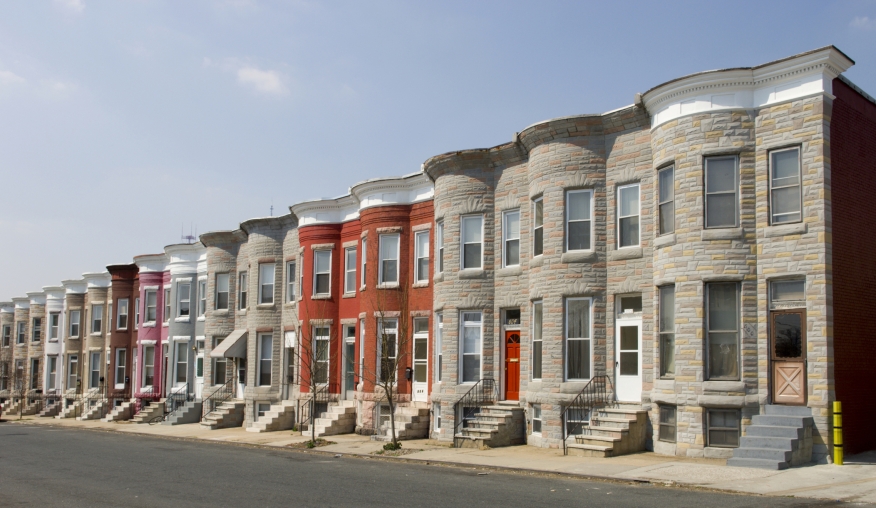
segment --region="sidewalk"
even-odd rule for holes
[[[486,450],[456,449],[433,440],[403,441],[403,450],[422,450],[404,455],[397,460],[417,461],[543,473],[555,473],[619,481],[631,481],[705,488],[753,494],[812,498],[876,504],[876,451],[845,459],[845,466],[819,465],[780,471],[727,467],[722,459],[691,459],[658,455],[647,452],[611,458],[564,457],[561,450],[518,446]],[[50,419],[25,416],[20,423],[51,426],[88,429],[259,446],[280,447],[307,441],[310,437],[287,431],[264,433],[250,433],[241,428],[205,430],[198,424],[171,426]],[[319,452],[376,458],[373,453],[381,449],[383,444],[355,434],[328,437],[337,444],[317,448]],[[15,425],[19,420],[7,420]]]

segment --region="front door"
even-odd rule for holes
[[[139,370],[138,361],[138,350],[135,346],[132,350],[132,375],[130,379],[131,396],[133,397],[136,392],[139,391],[139,381],[138,374]]]
[[[355,370],[356,363],[355,352],[356,350],[354,342],[346,342],[344,346],[344,391],[346,400],[354,400],[356,387]]]
[[[196,358],[195,373],[195,399],[201,399],[202,397],[204,381],[204,353],[202,349],[198,353]]]
[[[519,400],[520,372],[520,331],[505,331],[505,400]]]
[[[641,351],[641,320],[626,320],[618,319],[616,334],[616,349],[617,353],[615,378],[616,382],[616,393],[618,401],[631,402],[641,402],[642,380]]]
[[[805,311],[801,310],[793,311],[779,311],[771,312],[771,335],[770,344],[771,354],[772,398],[774,404],[799,405],[806,405],[806,364]]]
[[[428,389],[428,335],[422,335],[418,334],[414,336],[413,357],[412,401],[426,402]]]
[[[295,370],[296,360],[294,348],[286,348],[286,381],[284,384],[284,399],[292,399],[292,385],[294,385],[296,381],[295,376]]]
[[[247,360],[244,358],[239,358],[237,361],[238,376],[237,377],[237,394],[236,396],[239,400],[244,398],[246,383],[246,366]]]

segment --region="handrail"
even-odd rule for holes
[[[575,426],[583,426],[583,422],[593,420],[592,411],[600,407],[604,407],[614,401],[614,392],[611,380],[607,375],[599,375],[593,377],[570,403],[563,408],[560,420],[562,431],[562,442],[564,455],[567,455],[567,437],[574,434],[569,432],[568,419],[569,411],[576,411],[581,419],[573,420],[576,422]],[[587,420],[582,419],[586,416]]]
[[[467,414],[464,414],[466,408],[478,408],[497,402],[499,397],[498,386],[494,378],[482,378],[469,389],[454,405],[454,416],[457,420],[454,426],[453,441],[454,447],[459,447],[458,436],[465,424]]]
[[[304,425],[311,425],[315,424],[315,419],[319,417],[316,408],[316,404],[328,404],[332,399],[333,392],[332,388],[338,389],[337,383],[326,383],[322,384],[311,385],[312,391],[309,397],[298,400],[296,415],[299,430],[303,430]]]
[[[172,389],[166,400],[165,413],[172,413],[178,409],[183,405],[190,400],[189,389],[189,384],[186,383],[176,388]]]
[[[144,406],[149,404],[149,401],[154,398],[153,391],[153,386],[149,386],[148,388],[139,392],[135,392],[134,397],[135,395],[136,400],[134,408],[134,414],[135,416],[140,413]]]
[[[233,393],[234,384],[236,381],[236,377],[232,377],[207,397],[203,399],[202,408],[202,415],[201,420],[203,421],[210,413],[214,412],[219,405],[232,397]]]

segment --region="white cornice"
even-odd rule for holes
[[[111,282],[111,277],[109,272],[87,272],[82,274],[83,277],[89,289],[94,288],[106,288],[110,286]]]
[[[85,280],[63,280],[62,284],[67,294],[84,294],[87,290],[87,286]]]
[[[15,309],[22,309],[27,310],[30,306],[30,299],[27,297],[16,297],[11,299]]]
[[[200,242],[192,244],[184,244],[172,245],[165,247],[165,255],[167,259],[167,269],[172,275],[186,273],[195,273],[198,269],[199,262],[206,254],[206,249]]]
[[[29,299],[31,305],[45,305],[46,301],[46,296],[44,291],[40,291],[38,292],[30,292],[26,293]]]
[[[133,260],[138,267],[140,273],[155,272],[163,272],[167,271],[167,266],[168,260],[166,254],[152,254],[148,255],[135,256]]]

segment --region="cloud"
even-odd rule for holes
[[[271,70],[264,71],[252,66],[246,66],[237,70],[237,78],[239,83],[254,87],[257,92],[272,95],[286,95],[288,91],[281,77],[277,71]]]
[[[85,5],[84,0],[54,0],[55,5],[74,13],[81,13],[85,10]]]
[[[6,71],[0,70],[0,85],[11,85],[22,84],[27,81],[25,79],[10,71]]]
[[[850,23],[850,26],[855,29],[862,30],[872,30],[876,29],[876,19],[871,19],[866,16],[855,17]]]

